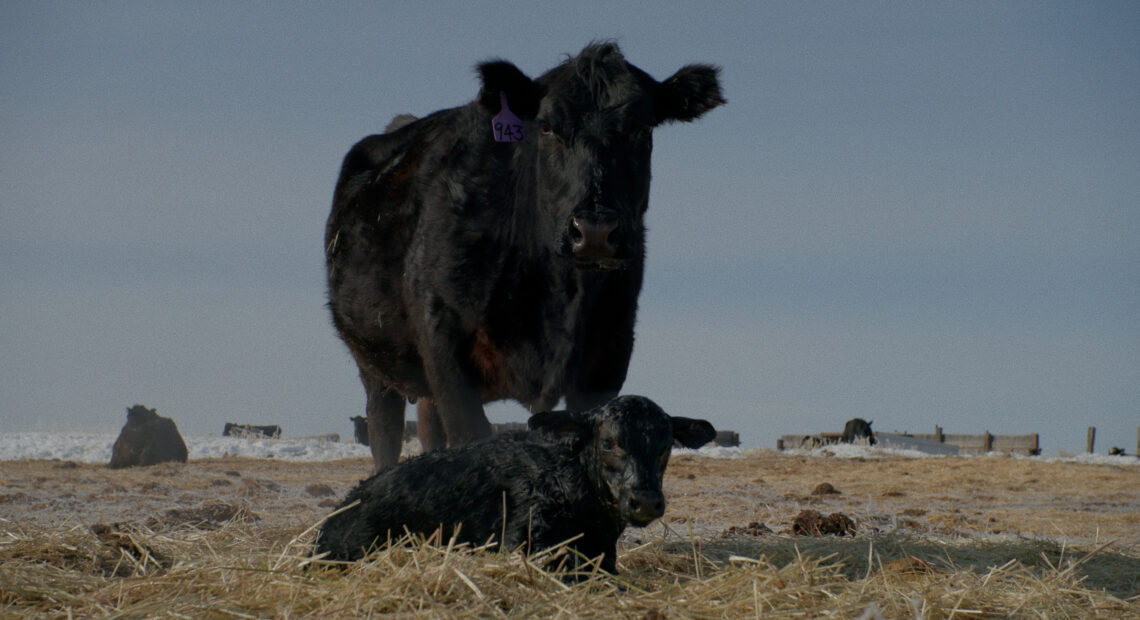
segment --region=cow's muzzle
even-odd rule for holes
[[[592,215],[573,216],[570,221],[569,234],[572,254],[575,260],[581,263],[605,263],[610,262],[617,257],[617,245],[622,229],[620,221],[615,218]]]

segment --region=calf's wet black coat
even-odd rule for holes
[[[350,492],[341,506],[361,502],[328,519],[317,538],[317,552],[328,552],[331,560],[356,560],[368,550],[404,536],[405,532],[427,536],[441,528],[444,539],[456,533],[457,541],[480,545],[493,538],[509,549],[541,550],[581,535],[571,546],[588,558],[604,556],[600,567],[615,574],[616,543],[626,525],[644,526],[663,514],[665,507],[662,480],[674,440],[689,448],[704,445],[716,436],[708,421],[669,416],[645,397],[623,396],[590,411],[540,413],[529,419],[530,432],[505,433],[458,448],[427,453],[373,475]]]
[[[425,450],[458,445],[492,434],[482,403],[505,398],[517,399],[532,412],[549,410],[563,397],[569,410],[586,410],[612,399],[624,383],[633,345],[635,319],[644,266],[644,214],[648,206],[652,130],[662,123],[694,120],[723,102],[715,66],[689,65],[661,83],[625,60],[616,45],[600,42],[533,80],[505,60],[478,65],[482,87],[474,102],[417,119],[399,117],[384,134],[365,137],[345,156],[326,229],[329,304],[336,328],[357,362],[366,393],[369,441],[377,469],[395,464],[400,453],[405,400],[418,401],[418,435]],[[504,104],[518,120],[508,134],[523,141],[501,142]]]

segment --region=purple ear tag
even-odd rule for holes
[[[495,142],[525,142],[525,135],[523,123],[517,116],[512,113],[508,105],[506,92],[500,91],[501,110],[492,120],[492,124]]]

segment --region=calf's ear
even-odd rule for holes
[[[591,427],[586,418],[579,414],[566,411],[557,411],[539,413],[531,416],[528,421],[528,428],[532,431],[543,435],[552,440],[573,444],[585,439],[589,436]]]
[[[687,122],[698,118],[708,111],[726,102],[722,95],[718,79],[720,68],[709,65],[687,65],[672,76],[659,84],[655,96],[655,104],[658,122],[679,121]]]
[[[709,421],[682,417],[671,417],[672,429],[674,439],[684,447],[694,449],[698,448],[714,440],[716,436],[716,431]]]
[[[521,119],[530,120],[536,116],[541,95],[541,88],[511,63],[500,59],[479,64],[477,68],[483,84],[477,99],[480,109],[490,117],[499,113],[501,109],[500,93],[505,93],[510,110]]]

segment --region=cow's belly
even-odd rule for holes
[[[572,348],[570,342],[525,342],[495,343],[485,330],[481,329],[475,333],[470,359],[482,384],[482,394],[484,402],[507,399],[517,400],[533,412],[552,409],[563,393],[563,383]]]

